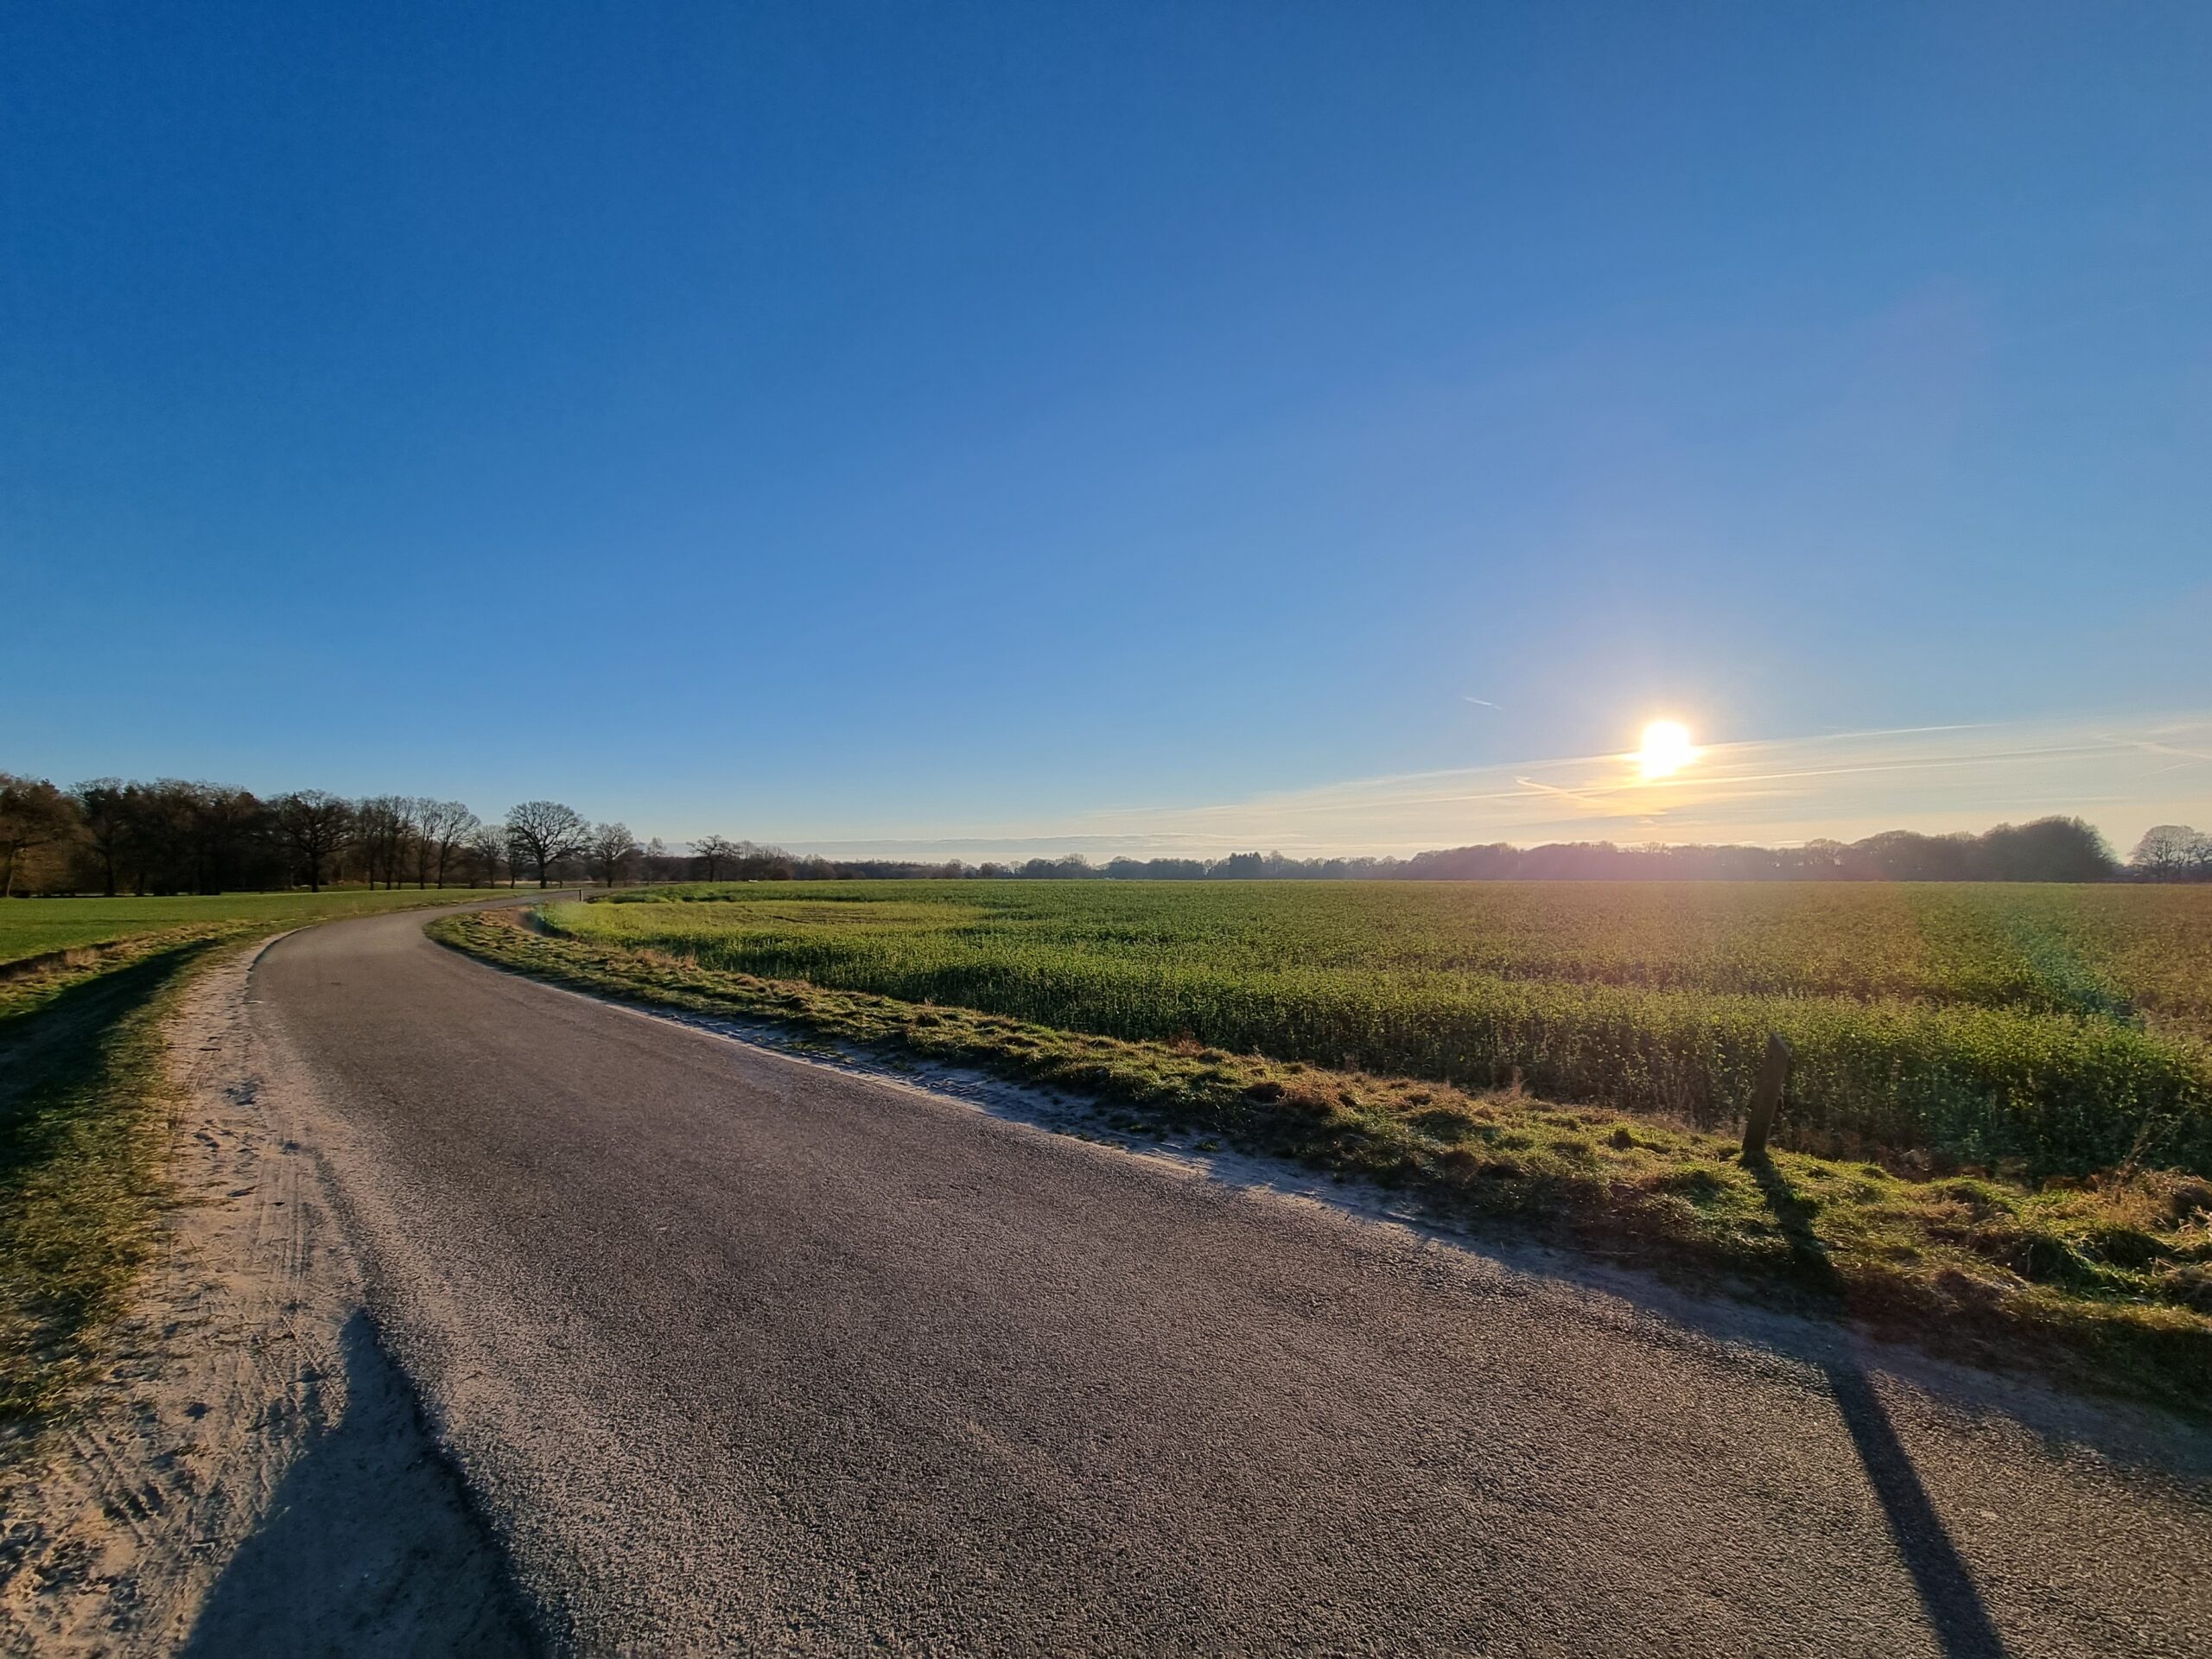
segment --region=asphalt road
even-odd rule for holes
[[[2203,1440],[2161,1420],[1878,1369],[1808,1326],[1607,1293],[1303,1201],[1230,1184],[518,980],[429,944],[416,914],[323,925],[280,941],[253,971],[256,1018],[298,1058],[323,1102],[314,1130],[368,1268],[378,1322],[452,1446],[554,1644],[600,1651],[2174,1654],[2212,1650],[2212,1464]]]

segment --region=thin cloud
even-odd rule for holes
[[[1216,855],[1258,848],[1300,855],[1395,854],[1489,841],[1613,840],[1735,841],[1786,845],[1826,836],[1847,840],[1891,827],[1941,832],[2056,814],[2088,813],[2123,850],[2152,823],[2212,823],[2212,714],[2139,720],[1933,727],[1706,746],[1696,762],[1665,779],[1644,780],[1632,755],[1609,754],[1357,779],[1236,802],[1181,807],[1109,809],[1058,823],[799,844],[822,850],[1000,858],[1079,850],[1097,857]]]
[[[1612,810],[1605,801],[1593,798],[1581,792],[1528,778],[1517,777],[1515,780],[1523,790],[1560,798],[1573,802],[1580,809],[1608,814]]]

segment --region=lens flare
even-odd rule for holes
[[[1671,776],[1695,760],[1698,754],[1687,728],[1677,721],[1658,721],[1647,725],[1643,733],[1641,747],[1637,758],[1645,780],[1656,780]]]

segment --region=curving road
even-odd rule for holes
[[[1908,1384],[1812,1328],[1585,1286],[1305,1202],[1237,1186],[507,976],[431,944],[417,914],[319,926],[276,944],[252,973],[256,1019],[314,1085],[313,1135],[368,1268],[378,1323],[447,1438],[552,1643],[597,1651],[2173,1654],[2212,1650],[2212,1452],[2193,1431],[1921,1370]]]

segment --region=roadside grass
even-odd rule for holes
[[[170,901],[117,918],[120,931],[45,951],[45,960],[16,961],[0,983],[0,1459],[18,1453],[76,1399],[97,1363],[102,1334],[122,1309],[151,1247],[163,1204],[171,1093],[163,1027],[194,972],[219,954],[293,926],[334,917],[486,896],[453,891],[274,894],[193,900],[181,926]],[[6,928],[15,912],[58,901],[0,903],[0,951],[23,934]]]
[[[167,1084],[162,1025],[188,975],[219,942],[200,938],[156,944],[99,971],[55,976],[0,1016],[0,1438],[24,1439],[75,1392],[94,1357],[94,1335],[115,1317],[149,1249],[163,1193],[160,1166],[167,1137]]]
[[[2004,1369],[2037,1365],[2083,1384],[2204,1412],[2212,1400],[2212,1182],[2171,1171],[2133,1168],[2036,1184],[1980,1170],[1934,1174],[1921,1166],[1784,1151],[1745,1161],[1731,1139],[1675,1120],[1543,1101],[1513,1087],[1473,1091],[1432,1080],[1334,1070],[1179,1040],[1148,1043],[1075,1032],[982,1012],[717,969],[664,951],[546,934],[505,911],[440,918],[431,936],[490,962],[566,985],[661,1007],[779,1021],[828,1039],[980,1069],[1096,1102],[1111,1128],[1274,1156],[1408,1193],[1433,1218],[1554,1243],[1797,1311],[1840,1313],[1930,1350]]]

